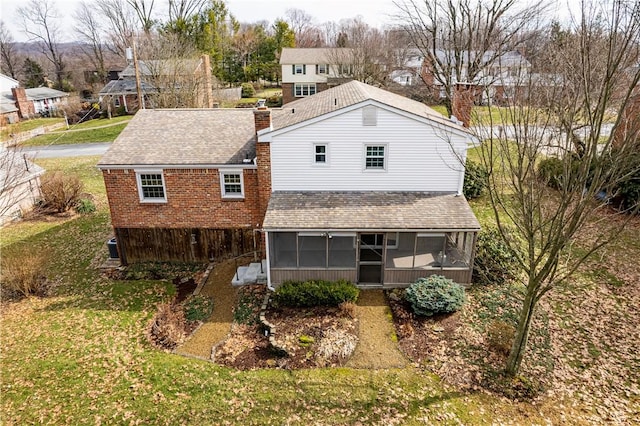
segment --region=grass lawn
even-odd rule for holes
[[[0,139],[4,141],[9,139],[9,135],[12,134],[30,131],[43,126],[48,126],[59,123],[64,123],[64,118],[38,118],[34,119],[18,122],[20,123],[10,124],[2,128],[0,132]]]
[[[126,126],[127,122],[112,126],[99,128],[88,128],[87,130],[55,132],[35,137],[24,142],[23,146],[42,146],[49,145],[72,144],[103,142],[113,142]]]
[[[0,362],[2,420],[6,424],[79,424],[96,423],[119,424],[392,424],[525,424],[598,423],[592,400],[578,396],[584,380],[566,365],[554,379],[564,384],[570,379],[565,391],[544,395],[533,403],[512,401],[479,391],[459,391],[445,384],[436,376],[419,367],[388,370],[335,369],[238,371],[156,350],[145,340],[145,330],[157,303],[167,299],[175,292],[168,281],[118,281],[105,278],[94,267],[107,257],[106,241],[111,234],[108,211],[100,175],[95,169],[97,158],[38,161],[46,167],[78,172],[98,202],[98,211],[93,214],[41,224],[22,222],[2,229],[2,257],[33,251],[48,252],[47,274],[55,285],[49,298],[32,297],[18,301],[2,300],[0,336],[2,343]],[[584,367],[585,360],[608,365],[616,350],[605,348],[606,330],[612,330],[610,337],[622,338],[612,333],[621,325],[616,322],[589,340],[591,328],[583,328],[574,343],[576,357],[584,364],[575,371],[587,374],[595,371]],[[625,287],[612,287],[611,294],[599,292],[602,312],[610,312],[609,302],[616,300],[621,310],[630,308],[636,299],[624,300]],[[637,395],[637,355],[624,353],[630,374],[620,380],[627,380],[631,402]],[[637,240],[631,231],[613,250],[624,250],[630,256],[640,256]],[[559,308],[572,315],[571,297],[566,297]],[[567,327],[573,329],[580,327],[573,316],[565,317]],[[591,355],[582,352],[588,341],[596,345]],[[497,313],[501,310],[492,299],[485,302]],[[618,380],[611,375],[603,375],[602,380]],[[593,314],[597,307],[582,306]]]
[[[113,125],[117,123],[125,123],[131,120],[134,117],[130,115],[123,115],[125,116],[120,116],[109,119],[105,118],[95,119],[76,124],[70,126],[70,130],[75,130],[88,129],[98,127]]]

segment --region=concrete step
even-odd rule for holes
[[[245,284],[244,279],[246,272],[247,271],[249,267],[247,266],[239,266],[235,275],[233,276],[231,284],[234,286],[239,286]]]
[[[262,284],[266,283],[267,279],[266,268],[266,260],[262,260],[262,262],[254,262],[247,266],[242,266],[238,267],[237,272],[234,276],[232,280],[232,286],[238,286],[257,283]]]

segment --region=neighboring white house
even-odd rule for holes
[[[69,96],[68,93],[46,87],[39,87],[37,88],[24,89],[28,100],[33,102],[34,109],[35,113],[46,116],[52,114],[58,109],[66,104]]]
[[[20,151],[7,150],[4,146],[0,146],[0,227],[10,221],[20,217],[23,212],[31,209],[38,198],[40,194],[40,177],[45,171],[43,168],[37,165],[24,156]]]
[[[352,74],[348,64],[353,50],[349,48],[283,48],[280,59],[282,75],[283,105],[300,98],[310,96],[327,89],[336,83],[331,80],[343,78]]]
[[[10,92],[12,88],[19,87],[19,81],[16,80],[10,77],[3,74],[0,74],[0,93],[5,92]]]

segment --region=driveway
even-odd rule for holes
[[[65,145],[39,146],[21,148],[21,152],[32,158],[58,158],[82,156],[92,156],[104,154],[111,145],[111,143],[87,143],[85,144],[71,144]]]

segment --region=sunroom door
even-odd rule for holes
[[[385,239],[385,234],[381,233],[360,233],[358,240],[358,251],[359,255],[358,260],[358,284],[382,284],[383,280],[383,254]]]

